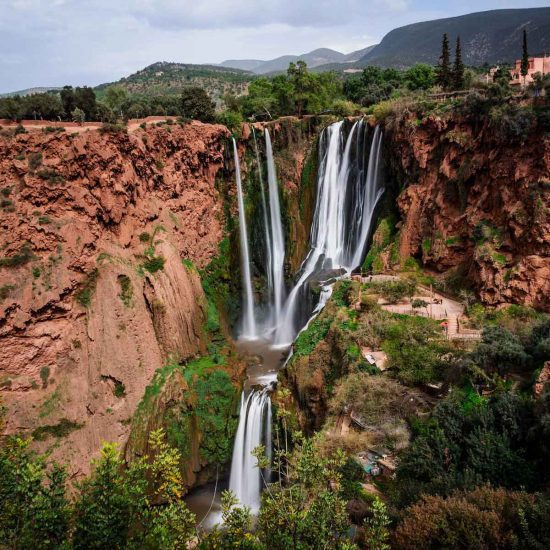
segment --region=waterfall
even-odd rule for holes
[[[365,171],[367,145],[369,128],[362,119],[353,124],[349,136],[345,137],[343,121],[333,124],[324,130],[319,141],[320,162],[318,171],[316,205],[310,235],[310,250],[301,267],[298,279],[285,304],[275,336],[275,345],[289,345],[307,320],[302,317],[301,305],[307,300],[310,282],[318,283],[321,291],[319,300],[313,314],[321,310],[331,294],[331,287],[327,282],[349,273],[360,264],[364,255],[375,207],[383,193],[383,189],[380,185],[382,134],[379,127],[375,128]]]
[[[243,291],[243,337],[251,339],[256,338],[256,324],[254,314],[254,304],[251,279],[247,229],[241,179],[240,163],[235,139],[233,139],[233,145],[238,201],[240,242],[241,248],[241,264]]]
[[[348,135],[343,122],[335,123],[324,130],[319,139],[319,163],[315,211],[310,234],[310,249],[301,267],[295,285],[285,301],[284,268],[284,245],[277,180],[269,131],[265,130],[269,200],[269,211],[266,203],[257,142],[254,136],[264,211],[264,228],[266,236],[266,270],[268,274],[269,294],[275,331],[273,343],[288,346],[307,322],[323,308],[332,291],[332,284],[337,278],[350,274],[352,270],[360,265],[365,253],[375,207],[384,191],[380,185],[382,132],[378,126],[372,132],[364,121],[355,122]],[[251,454],[258,445],[264,444],[266,456],[272,459],[270,386],[242,392],[238,425],[233,452],[229,487],[241,504],[249,507],[254,514],[259,511],[262,485],[269,480],[269,471],[262,472],[256,465],[257,459]],[[252,295],[247,237],[239,162],[236,145],[233,140],[234,147],[239,206],[240,232],[242,253],[244,330],[245,335],[256,335]],[[320,289],[320,296],[315,309],[302,306],[309,303],[310,283],[316,283]]]
[[[258,513],[260,505],[260,497],[262,485],[260,469],[256,465],[257,459],[252,454],[253,450],[261,444],[265,444],[267,457],[271,456],[271,402],[268,387],[261,390],[252,390],[245,399],[244,391],[241,397],[241,402],[239,422],[234,445],[231,468],[229,489],[233,492],[241,505],[250,507],[252,513]]]
[[[273,276],[271,264],[272,260],[272,251],[271,232],[268,217],[267,205],[264,186],[261,163],[256,134],[253,126],[252,130],[257,167],[261,196],[264,231],[266,244],[265,257],[265,272],[267,276],[268,289],[267,290],[268,301],[271,303],[273,299]]]
[[[285,248],[282,228],[278,186],[270,136],[268,129],[265,129],[265,136],[268,176],[269,198],[271,229],[271,242],[272,246],[270,263],[272,272],[271,278],[273,286],[273,298],[274,320],[275,327],[279,324],[285,291],[284,282],[284,264]]]

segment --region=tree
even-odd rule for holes
[[[224,491],[221,496],[222,518],[222,524],[215,527],[212,531],[202,538],[199,548],[206,550],[218,548],[222,549],[237,548],[241,550],[246,550],[263,549],[264,547],[256,536],[252,534],[253,526],[252,516],[249,508],[238,506],[238,501],[234,495],[229,491]]]
[[[527,32],[524,28],[523,35],[522,51],[521,68],[521,75],[523,76],[524,84],[525,85],[526,78],[528,74],[529,64],[528,44],[527,39]]]
[[[497,326],[487,326],[482,333],[482,340],[470,355],[470,359],[487,373],[490,374],[497,373],[501,376],[507,375],[512,369],[525,367],[530,359],[518,337],[503,327]]]
[[[85,114],[83,110],[77,107],[72,111],[71,116],[73,121],[82,124],[85,120]]]
[[[120,452],[115,444],[104,443],[99,460],[95,462],[94,473],[80,486],[80,493],[75,503],[73,547],[75,549],[115,549],[138,548],[175,550],[186,547],[187,542],[194,536],[194,518],[180,498],[185,494],[180,466],[182,458],[178,450],[171,447],[164,441],[165,437],[162,429],[150,433],[149,443],[153,456],[135,460],[125,468]]]
[[[465,69],[462,60],[461,45],[460,36],[458,36],[456,42],[455,59],[452,74],[452,85],[455,90],[462,90],[464,86],[464,73]]]
[[[205,90],[199,87],[187,87],[182,92],[180,98],[180,112],[182,117],[193,120],[199,120],[203,122],[213,122],[215,117],[215,105]]]
[[[402,455],[397,471],[399,504],[407,504],[416,500],[421,493],[428,494],[450,495],[456,489],[470,489],[481,483],[489,483],[495,487],[518,488],[532,488],[538,468],[542,468],[535,445],[531,443],[529,432],[536,425],[532,402],[512,392],[504,392],[496,394],[487,400],[471,389],[467,392],[455,393],[438,404],[429,420],[418,425],[416,435],[411,445]]]
[[[262,504],[258,520],[258,537],[267,547],[274,550],[286,550],[290,548],[350,550],[357,547],[349,542],[348,536],[349,522],[344,499],[340,496],[341,480],[341,470],[346,461],[345,454],[338,452],[329,457],[323,456],[318,450],[319,435],[307,440],[296,434],[295,438],[296,446],[292,454],[283,456],[278,452],[277,460],[286,457],[286,469],[285,482],[271,484],[262,495]]]
[[[448,35],[445,33],[442,40],[442,51],[441,55],[439,59],[439,63],[436,72],[436,80],[437,84],[441,86],[444,90],[448,90],[451,85],[450,52],[449,46]]]
[[[122,105],[126,102],[128,98],[128,94],[125,88],[119,85],[112,85],[107,88],[105,94],[105,102],[106,104],[116,116],[122,115],[121,111]]]
[[[380,499],[379,497],[375,497],[372,506],[372,517],[365,519],[365,525],[366,529],[365,538],[366,547],[370,550],[390,550],[390,545],[388,544],[389,538],[389,530],[388,528],[391,522],[385,505]]]
[[[68,502],[65,497],[66,472],[55,464],[51,469],[47,470],[44,459],[28,450],[30,441],[12,437],[0,451],[0,541],[8,547],[15,550],[33,548],[40,550],[53,550],[61,547],[67,540],[69,512]]]
[[[429,303],[422,299],[414,299],[411,303],[411,307],[414,309],[426,308],[426,313],[428,313],[428,311]]]
[[[22,103],[23,109],[23,117],[26,118],[53,120],[63,119],[64,115],[63,107],[59,97],[57,95],[50,93],[45,93],[43,94],[36,94],[30,95],[24,98]]]
[[[63,107],[64,115],[65,119],[70,120],[72,113],[77,106],[75,93],[72,86],[65,85],[60,93],[60,96]]]
[[[405,511],[403,520],[396,530],[394,540],[397,550],[415,550],[421,548],[443,548],[450,549],[477,548],[494,549],[501,548],[510,549],[517,548],[519,543],[523,549],[532,549],[547,548],[550,541],[550,531],[548,522],[539,520],[549,510],[549,500],[541,495],[533,495],[523,492],[515,492],[483,486],[469,492],[458,492],[447,498],[435,496],[424,496],[416,503]]]
[[[96,96],[94,90],[89,87],[85,86],[83,87],[77,87],[75,90],[75,96],[76,106],[83,111],[85,115],[85,119],[89,121],[95,119],[96,115],[97,105]]]
[[[435,85],[435,72],[432,66],[426,64],[418,63],[405,72],[404,78],[406,86],[411,90],[427,90]]]
[[[305,109],[306,109],[313,80],[307,69],[307,65],[304,61],[300,60],[296,63],[290,63],[287,72],[289,80],[293,87],[293,97],[295,105],[295,113],[297,116],[301,116]]]

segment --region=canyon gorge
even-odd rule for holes
[[[271,399],[265,388],[277,386],[277,370],[283,368],[278,384],[289,388],[291,397],[276,397],[274,407],[293,397],[301,428],[308,433],[320,428],[328,406],[323,387],[334,382],[307,358],[290,352],[292,343],[331,298],[334,283],[362,271],[376,274],[398,273],[407,266],[424,271],[442,292],[452,292],[457,284],[485,306],[500,308],[516,304],[550,312],[550,139],[535,127],[523,138],[507,139],[467,115],[448,118],[412,111],[397,118],[379,116],[339,120],[332,116],[285,117],[271,122],[245,123],[233,135],[224,125],[168,120],[144,123],[130,130],[40,131],[15,132],[15,125],[5,125],[0,137],[1,247],[0,264],[0,393],[5,410],[4,435],[33,435],[33,447],[68,466],[71,483],[86,476],[103,440],[117,442],[130,462],[150,452],[149,435],[164,427],[169,442],[181,450],[184,483],[188,490],[231,475],[230,488],[257,512],[261,481],[248,452],[262,442],[271,454]],[[337,335],[315,348],[313,361],[325,365],[343,361]],[[249,445],[237,466],[238,445]],[[251,414],[249,426],[240,424]]]

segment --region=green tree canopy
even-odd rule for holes
[[[205,90],[199,87],[188,87],[183,90],[180,97],[180,101],[181,115],[185,118],[195,120],[199,120],[203,122],[213,122],[215,115],[215,104],[210,98]]]

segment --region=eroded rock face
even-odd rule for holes
[[[224,149],[228,132],[223,126],[194,124],[153,127],[128,134],[91,131],[78,134],[33,132],[12,137],[0,136],[0,190],[2,194],[0,258],[10,258],[0,268],[0,390],[7,412],[5,433],[32,433],[38,426],[51,426],[37,446],[42,449],[53,447],[53,458],[69,464],[71,476],[88,472],[90,458],[97,452],[103,439],[125,443],[134,411],[155,371],[171,358],[182,360],[204,351],[205,299],[196,270],[181,262],[184,258],[203,268],[217,252],[224,225],[223,204],[214,182],[224,163]],[[164,266],[147,265],[147,259],[164,259]]]
[[[524,304],[549,311],[550,305],[550,139],[535,128],[524,142],[509,136],[498,135],[486,124],[478,128],[468,121],[428,118],[419,125],[407,120],[388,134],[389,140],[387,146],[405,188],[397,200],[403,219],[401,231],[400,251],[401,257],[420,256],[425,266],[442,273],[463,266],[467,275],[474,282],[480,298],[488,305],[511,303]]]

